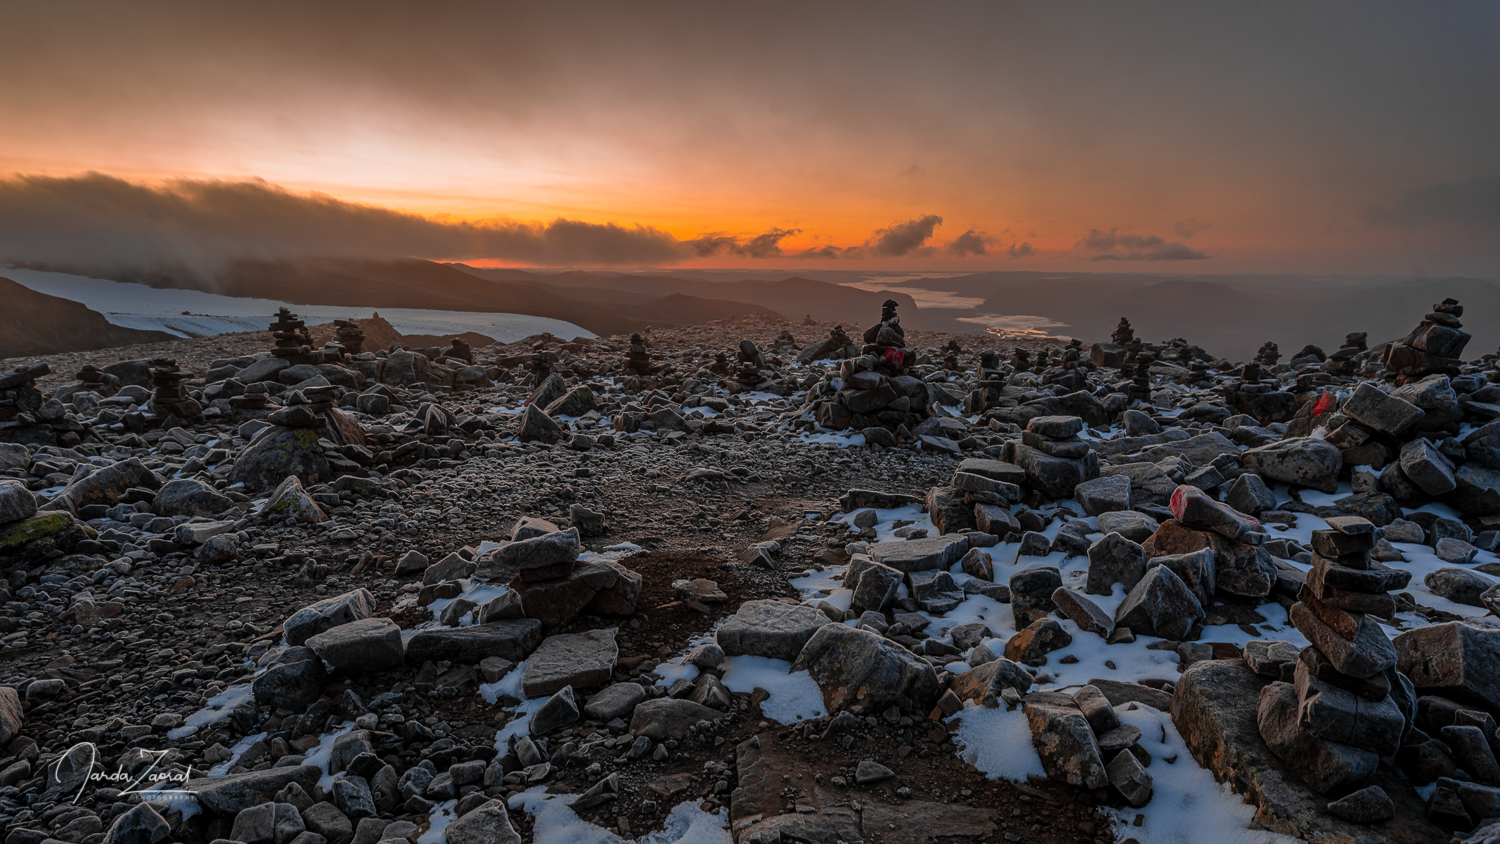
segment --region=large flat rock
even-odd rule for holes
[[[968,551],[968,540],[960,535],[875,543],[870,549],[871,557],[881,563],[905,573],[936,569],[946,569],[959,560]]]
[[[615,638],[615,628],[556,635],[547,638],[528,659],[522,679],[522,689],[528,698],[554,694],[566,686],[572,686],[576,689],[586,689],[604,685],[610,681],[619,650]]]
[[[179,789],[193,794],[205,809],[217,815],[231,817],[246,808],[270,801],[286,785],[295,782],[311,793],[323,773],[317,766],[304,765],[275,768],[223,776],[191,779],[181,785]]]
[[[1261,690],[1270,680],[1258,676],[1240,660],[1207,660],[1193,665],[1181,675],[1172,702],[1172,718],[1197,762],[1257,807],[1255,821],[1266,829],[1310,841],[1346,844],[1386,844],[1394,840],[1410,844],[1445,844],[1452,836],[1426,820],[1425,804],[1396,771],[1382,763],[1368,784],[1382,787],[1397,806],[1394,820],[1370,827],[1345,822],[1325,812],[1329,798],[1312,792],[1288,766],[1272,754],[1258,732],[1257,713]]]
[[[791,661],[796,659],[803,647],[818,629],[831,622],[827,615],[811,607],[767,599],[747,602],[741,606],[736,615],[720,628],[716,635],[717,643],[728,656],[747,655],[760,656]]]
[[[512,662],[519,662],[527,658],[541,642],[541,622],[530,618],[494,622],[465,628],[440,628],[420,630],[408,639],[406,645],[406,659],[409,664],[421,666],[422,662],[444,660],[467,664],[476,664],[486,657],[497,656]]]

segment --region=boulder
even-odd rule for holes
[[[443,833],[447,844],[521,844],[522,839],[512,826],[504,800],[490,799],[472,809],[447,826]]]
[[[157,493],[152,506],[160,516],[212,516],[231,508],[234,502],[220,494],[210,485],[200,480],[184,478],[167,481]]]
[[[711,722],[723,716],[722,712],[688,700],[666,697],[643,702],[636,706],[630,724],[630,732],[639,737],[645,737],[657,742],[683,738],[690,728],[702,722]]]
[[[364,587],[341,595],[324,599],[299,610],[283,623],[283,632],[288,643],[294,646],[301,646],[312,636],[337,626],[372,616],[376,605],[375,597]]]
[[[0,686],[0,746],[6,745],[19,734],[24,723],[24,714],[19,695],[14,688],[7,686]]]
[[[517,575],[523,580],[534,581],[563,577],[572,571],[580,551],[580,535],[577,527],[513,541],[479,558],[475,572],[476,576],[494,580]]]
[[[1131,483],[1129,477],[1117,476],[1100,477],[1078,484],[1075,488],[1074,493],[1087,516],[1098,516],[1106,512],[1126,511],[1131,509]]]
[[[274,516],[289,519],[294,522],[307,523],[326,521],[328,516],[306,491],[298,477],[290,475],[274,489],[259,514],[263,516]]]
[[[1245,451],[1241,456],[1242,465],[1255,471],[1264,478],[1283,483],[1319,489],[1326,492],[1333,492],[1337,490],[1338,475],[1342,465],[1342,456],[1338,448],[1323,440],[1311,437],[1288,439]]]
[[[735,616],[718,629],[715,640],[727,656],[752,655],[792,661],[797,659],[808,643],[821,628],[831,623],[827,615],[812,607],[767,599],[747,602],[741,606]]]
[[[818,628],[797,656],[792,670],[806,670],[821,689],[826,707],[831,712],[859,703],[866,712],[880,712],[894,705],[926,714],[941,693],[933,667],[896,643],[872,632],[836,624],[828,624]]]
[[[230,484],[243,483],[252,493],[275,489],[288,477],[295,476],[306,486],[322,483],[332,479],[334,473],[320,443],[316,429],[272,426],[261,431],[239,453],[229,474]]]
[[[351,673],[369,673],[387,670],[401,665],[405,655],[400,627],[388,618],[365,618],[330,628],[307,639],[307,645],[324,661],[336,669]]]
[[[528,698],[558,693],[563,687],[590,688],[609,683],[618,655],[614,628],[550,636],[528,657],[522,679],[522,689]]]
[[[466,664],[476,664],[486,657],[497,656],[509,661],[518,663],[526,658],[541,642],[541,622],[528,618],[492,622],[464,628],[431,628],[418,631],[407,640],[406,657],[408,664],[419,666],[424,662],[443,660]]]
[[[1157,566],[1150,569],[1129,593],[1117,609],[1115,619],[1116,625],[1128,628],[1138,635],[1146,635],[1178,640],[1183,639],[1206,614],[1190,588],[1167,566]]]
[[[1005,645],[1004,654],[1006,659],[1027,665],[1038,666],[1047,664],[1047,653],[1066,647],[1072,643],[1072,637],[1057,620],[1049,617],[1044,617],[1036,620],[1010,638]]]
[[[943,536],[938,537],[876,543],[870,547],[869,553],[874,560],[904,573],[937,569],[947,569],[967,552],[969,546],[967,538],[962,536]]]
[[[1088,553],[1089,563],[1085,591],[1092,594],[1111,595],[1113,583],[1121,583],[1127,592],[1135,587],[1144,575],[1146,568],[1146,552],[1142,546],[1116,532],[1111,532],[1090,546]]]
[[[1049,692],[1038,692],[1027,695],[1023,700],[1023,710],[1032,734],[1032,742],[1049,777],[1076,787],[1101,789],[1109,780],[1094,733],[1084,715],[1067,695]]]
[[[1389,436],[1397,436],[1424,417],[1424,411],[1410,402],[1398,397],[1386,394],[1369,382],[1359,384],[1351,396],[1343,403],[1342,413],[1371,429]]]
[[[283,788],[292,783],[298,784],[304,791],[312,792],[323,773],[319,766],[301,765],[272,768],[236,774],[191,779],[179,786],[182,790],[192,793],[202,807],[211,813],[223,817],[234,817],[245,809],[270,802]]]
[[[1500,629],[1457,621],[1415,628],[1399,634],[1393,642],[1399,670],[1424,694],[1437,694],[1478,704],[1492,710],[1500,710]]]
[[[1003,689],[1008,687],[1023,695],[1028,692],[1035,680],[1020,664],[1004,658],[992,660],[955,676],[949,688],[959,699],[993,706],[997,704]]]
[[[257,703],[299,711],[304,710],[322,696],[326,675],[322,662],[311,649],[304,647],[292,647],[273,658],[265,671],[252,681],[252,693]]]

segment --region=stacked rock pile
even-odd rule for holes
[[[1462,362],[1459,358],[1472,335],[1461,330],[1463,309],[1456,299],[1448,298],[1432,306],[1432,312],[1424,317],[1422,323],[1404,338],[1388,347],[1384,359],[1386,377],[1405,382],[1422,378],[1435,373],[1457,375]]]
[[[1313,643],[1299,652],[1293,683],[1273,682],[1262,690],[1258,711],[1258,730],[1272,752],[1290,766],[1317,794],[1346,794],[1365,785],[1383,757],[1395,757],[1416,716],[1416,692],[1410,681],[1396,670],[1397,652],[1375,618],[1392,618],[1396,606],[1388,591],[1405,587],[1411,573],[1385,567],[1369,558],[1380,533],[1371,522],[1357,517],[1329,518],[1330,529],[1313,532],[1313,566],[1289,614],[1293,624]],[[1384,792],[1373,786],[1369,794],[1343,798],[1352,802],[1389,802]]]
[[[335,320],[336,332],[335,339],[338,345],[342,346],[346,354],[351,356],[362,354],[365,335],[358,323],[352,320]]]
[[[859,349],[845,331],[842,325],[837,325],[829,330],[828,338],[809,345],[800,352],[797,358],[799,362],[805,364],[824,359],[842,360],[859,354]]]
[[[321,361],[321,356],[313,355],[312,338],[304,322],[285,307],[280,307],[270,327],[275,345],[271,354],[293,365],[317,363]]]
[[[1028,421],[1020,441],[1008,441],[1001,452],[1001,460],[1019,467],[1025,472],[1027,484],[1033,489],[1053,498],[1070,497],[1078,484],[1099,477],[1099,456],[1079,436],[1084,427],[1084,420],[1075,416],[1035,416]]]
[[[182,372],[173,359],[162,357],[152,358],[151,377],[153,395],[151,406],[154,415],[168,427],[174,427],[182,420],[194,420],[204,416],[203,406],[187,393],[182,383],[190,374]]]
[[[580,560],[580,532],[577,526],[560,531],[555,524],[537,519],[524,519],[514,529],[511,542],[476,559],[474,575],[492,582],[508,582],[509,591],[477,608],[480,623],[506,619],[525,618],[540,620],[545,630],[554,630],[572,621],[581,614],[621,616],[634,614],[641,587],[641,575],[616,562],[592,562]],[[429,569],[423,580],[443,581],[442,567],[454,565],[445,559]]]

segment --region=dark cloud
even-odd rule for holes
[[[1031,257],[1037,254],[1036,249],[1028,242],[1023,242],[1010,245],[1007,250],[1007,254],[1012,258],[1020,258]]]
[[[934,215],[926,215],[895,224],[877,231],[866,244],[869,253],[875,257],[925,256],[933,254],[933,250],[924,246],[926,241],[931,238],[936,227],[944,222],[941,216]]]
[[[948,254],[959,257],[989,255],[988,246],[996,240],[983,232],[978,232],[973,229],[969,229],[946,245],[945,249]]]
[[[1373,222],[1411,226],[1452,225],[1479,230],[1489,230],[1500,228],[1500,175],[1473,177],[1462,181],[1429,185],[1408,190],[1401,194],[1392,207],[1373,211],[1368,215]]]
[[[1141,235],[1119,234],[1117,227],[1107,231],[1093,229],[1075,245],[1088,254],[1091,261],[1167,261],[1208,259],[1208,255],[1177,242],[1169,242],[1156,235]]]
[[[834,259],[844,257],[858,257],[858,254],[850,255],[846,253],[863,253],[858,247],[846,249],[830,245],[805,249],[791,256],[795,258],[810,259]]]
[[[775,228],[742,242],[737,237],[722,235],[709,235],[686,241],[700,258],[722,255],[753,258],[774,258],[783,257],[780,241],[785,238],[800,233],[801,229],[782,229]]]
[[[1191,218],[1179,222],[1174,225],[1174,231],[1180,236],[1184,238],[1191,238],[1197,234],[1213,228],[1212,224],[1195,218]]]
[[[106,271],[183,268],[209,275],[229,261],[242,258],[363,257],[420,257],[434,259],[495,259],[539,265],[643,265],[675,262],[691,256],[692,250],[665,232],[650,227],[590,223],[559,218],[547,223],[498,220],[470,223],[428,218],[376,206],[351,203],[317,193],[295,193],[262,181],[177,181],[153,187],[93,173],[74,177],[18,176],[0,180],[0,261]]]

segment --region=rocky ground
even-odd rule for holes
[[[1494,358],[1464,364],[1451,305],[1398,344],[1234,365],[1181,342],[1100,344],[1032,361],[1009,350],[980,362],[983,338],[909,333],[924,401],[901,410],[925,420],[912,427],[853,413],[853,430],[823,429],[828,406],[855,408],[885,384],[863,360],[798,360],[833,327],[748,318],[653,333],[642,341],[654,373],[625,371],[629,339],[539,339],[472,350],[473,360],[392,350],[350,355],[311,348],[278,362],[265,335],[235,335],[33,360],[0,381],[0,572],[0,818],[9,844],[233,840],[253,844],[404,841],[956,841],[1449,840],[1500,816],[1498,627],[1484,620],[1499,603],[1500,440]]]

